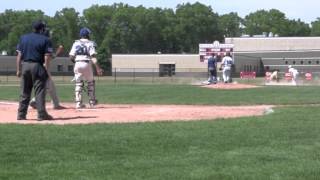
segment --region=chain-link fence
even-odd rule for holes
[[[101,81],[113,83],[131,82],[142,83],[183,83],[181,84],[188,83],[198,83],[207,79],[208,77],[208,73],[206,69],[200,68],[191,68],[179,69],[172,67],[168,67],[160,70],[159,68],[113,68],[110,76],[105,75],[103,76],[95,76],[96,81]],[[1,72],[0,70],[0,83],[17,83],[20,81],[18,77],[15,76],[15,70],[8,70],[3,67]],[[69,83],[73,78],[73,73],[60,73],[56,72],[52,73],[54,80],[58,83]]]
[[[201,84],[207,80],[209,75],[206,69],[202,68],[185,68],[181,69],[177,68],[168,68],[164,69],[154,68],[113,68],[110,76],[95,76],[96,82],[111,83],[156,83],[161,84],[165,83],[178,84],[192,84],[197,85]],[[232,76],[235,82],[257,84],[267,85],[270,84],[279,85],[287,83],[291,81],[285,76],[286,71],[283,70],[278,73],[278,80],[271,80],[266,77],[265,74],[259,76],[259,74],[255,72],[255,76],[244,76],[242,79],[240,76],[240,72],[233,72]],[[299,68],[302,70],[299,70],[298,83],[302,85],[320,85],[320,72],[313,69],[315,71],[308,71],[311,69],[307,69]],[[15,71],[6,70],[2,70],[0,73],[0,84],[18,84],[20,80],[19,78],[15,76]],[[64,73],[65,74],[54,73],[53,76],[54,81],[59,84],[72,84],[73,75],[72,73],[68,74]],[[222,80],[222,72],[218,71],[217,75],[218,79]]]

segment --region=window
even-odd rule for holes
[[[68,72],[72,72],[73,70],[73,65],[68,65]]]
[[[304,64],[304,61],[300,61],[300,64]]]
[[[288,63],[288,61],[285,61],[286,66]]]
[[[158,64],[160,65],[159,70],[159,76],[164,77],[162,76],[167,76],[171,77],[171,76],[175,75],[175,64]]]
[[[316,64],[319,64],[319,60],[318,61],[317,59]]]
[[[293,61],[293,64],[296,64],[296,61]]]
[[[312,62],[310,61],[308,61],[308,64],[312,64]]]
[[[57,71],[59,72],[63,72],[63,65],[59,64],[58,66],[57,64]]]

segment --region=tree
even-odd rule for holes
[[[163,43],[161,44],[160,51],[163,53],[177,53],[181,52],[181,47],[179,44],[179,38],[176,31],[176,27],[178,23],[175,13],[172,9],[166,9],[162,11],[161,15],[163,19],[162,20],[162,25],[161,32],[163,40]]]
[[[170,52],[170,46],[168,42],[168,38],[172,35],[173,28],[168,27],[174,25],[169,23],[169,18],[175,15],[174,14],[173,11],[169,11],[158,8],[152,8],[146,9],[141,6],[136,8],[136,12],[133,17],[133,21],[132,22],[136,28],[136,42],[137,42],[134,46],[136,47],[135,52],[148,53],[166,52]]]
[[[212,11],[212,9],[210,6],[208,7],[198,2],[193,4],[188,3],[186,4],[178,5],[176,10],[177,24],[175,28],[176,36],[178,37],[178,41],[180,46],[180,51],[188,53],[194,53],[198,52],[198,43],[205,43],[212,42],[215,40],[222,40],[223,36],[218,25],[218,15]]]
[[[231,12],[231,13],[223,15],[219,17],[219,26],[223,32],[224,36],[227,37],[236,37],[241,36],[243,30],[241,28],[241,24],[243,24],[243,19],[239,17],[237,13]]]
[[[57,44],[55,45],[62,44],[65,48],[66,49],[71,49],[72,43],[73,45],[74,40],[79,38],[80,22],[79,13],[74,10],[76,9],[72,8],[65,8],[60,11],[58,11],[50,22],[51,26],[50,28],[52,32],[52,40]],[[67,53],[66,50],[65,53]]]
[[[288,30],[288,21],[285,16],[285,14],[275,9],[271,9],[270,11],[262,10],[257,11],[253,13],[251,13],[245,17],[244,26],[245,24],[245,32],[250,35],[254,35],[261,34],[265,32],[267,33],[271,32],[274,34],[279,34],[280,36],[284,36]]]
[[[288,32],[284,35],[287,36],[310,36],[311,30],[309,26],[310,25],[303,22],[299,19],[297,20],[289,20],[287,31]]]
[[[36,11],[32,10],[20,11],[6,10],[5,12],[0,14],[0,50],[5,50],[7,51],[9,55],[15,55],[15,52],[17,45],[19,41],[19,37],[24,34],[32,31],[32,22],[36,20],[46,20],[49,18],[41,11]]]
[[[136,32],[135,34],[136,28],[136,27],[132,22],[132,17],[134,13],[135,12],[133,7],[132,7],[121,3],[116,5],[117,9],[113,15],[112,20],[110,24],[110,27],[107,32],[105,45],[106,43],[110,49],[110,52],[115,53],[130,53],[134,47],[131,45],[133,45],[136,38]]]
[[[314,36],[320,36],[320,18],[317,18],[317,20],[312,22],[311,23],[311,35]]]
[[[95,41],[97,44],[98,50],[97,48],[98,54],[98,61],[102,68],[109,72],[111,67],[110,56],[111,56],[109,47],[107,44],[106,35],[111,26],[110,26],[112,19],[114,13],[116,9],[116,4],[112,5],[114,6],[104,6],[94,5],[89,8],[84,10],[83,15],[81,19],[81,25],[84,27],[88,27],[92,32],[91,39]]]
[[[92,32],[92,37],[90,38],[94,39],[97,44],[100,45],[104,39],[104,38],[111,23],[113,15],[115,11],[115,6],[102,6],[94,5],[89,8],[83,11],[83,15],[81,19],[81,25],[89,28]]]

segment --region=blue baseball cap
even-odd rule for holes
[[[79,32],[80,36],[81,37],[89,37],[90,33],[91,33],[90,29],[89,29],[85,27],[80,29],[80,34]]]

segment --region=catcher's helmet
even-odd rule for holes
[[[84,27],[85,28],[81,28],[80,31],[80,37],[89,37],[89,36],[91,32],[88,28]]]
[[[43,31],[43,35],[48,36],[46,37],[50,37],[50,29],[49,28],[45,28],[44,33]]]

